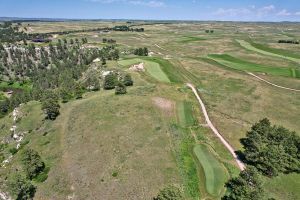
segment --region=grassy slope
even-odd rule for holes
[[[299,199],[300,193],[299,187],[300,183],[300,174],[291,174],[287,175],[280,175],[277,177],[270,179],[265,177],[265,181],[264,186],[266,189],[270,197],[277,199],[284,199],[295,200]]]
[[[249,43],[243,40],[236,40],[241,46],[251,51],[254,51],[265,55],[278,57],[290,60],[295,62],[300,63],[300,57],[294,54],[283,50],[270,48],[261,44]]]
[[[203,168],[205,174],[205,178],[206,188],[209,194],[216,197],[220,196],[224,190],[224,185],[228,177],[227,178],[227,173],[224,166],[218,161],[207,145],[199,144],[194,147],[194,152],[198,160]]]
[[[236,58],[226,54],[212,54],[208,56],[208,57],[223,65],[228,66],[226,67],[232,68],[237,70],[253,72],[260,72],[265,73],[276,76],[283,76],[287,77],[300,78],[300,70],[296,69],[283,68],[267,66],[250,62]]]

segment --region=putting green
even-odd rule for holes
[[[280,54],[278,51],[281,51],[277,49],[273,49],[274,52],[270,52],[271,50],[269,47],[269,51],[265,51],[268,49],[266,48],[265,48],[266,50],[264,50],[260,48],[255,47],[251,44],[250,43],[243,40],[236,40],[241,46],[249,50],[257,52],[265,55],[277,57],[282,58],[299,63],[300,63],[300,59],[299,58],[295,58],[293,57]],[[283,53],[284,53],[283,49],[282,52]],[[257,46],[259,46],[258,44]],[[276,54],[275,52],[276,50]]]
[[[209,194],[213,196],[218,197],[222,195],[224,191],[224,187],[226,180],[227,182],[228,174],[223,164],[218,161],[215,156],[212,152],[207,145],[201,144],[199,144],[194,147],[194,152],[197,158],[203,169],[205,177],[205,183],[206,189]]]
[[[167,75],[163,71],[158,63],[142,59],[136,58],[132,59],[118,61],[119,64],[123,66],[127,66],[140,63],[144,62],[143,63],[147,73],[159,81],[164,82],[170,83],[171,82]]]
[[[207,57],[227,67],[234,69],[243,71],[256,72],[260,72],[265,73],[276,76],[282,76],[296,78],[300,78],[300,70],[298,69],[293,68],[275,67],[267,66],[250,62],[236,58],[226,54],[212,54]]]

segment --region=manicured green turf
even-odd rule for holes
[[[146,72],[156,79],[162,82],[173,83],[182,83],[182,78],[173,65],[167,60],[161,59],[162,58],[150,57],[143,57],[141,58],[125,59],[117,62],[122,66],[127,66],[127,67],[131,65],[136,64],[143,62],[145,64]]]
[[[177,106],[177,112],[179,123],[182,127],[189,127],[194,125],[195,124],[195,120],[193,116],[192,104],[189,102],[183,101],[185,102],[179,102]]]
[[[206,40],[206,39],[194,36],[185,36],[177,42],[182,43],[187,43],[199,41]]]
[[[143,59],[150,61],[155,62],[159,64],[161,68],[168,77],[171,82],[174,83],[184,83],[183,81],[182,72],[180,67],[176,67],[169,61],[161,58],[155,57],[144,57]]]
[[[131,59],[126,59],[118,61],[118,65],[119,64],[123,66],[127,66],[126,67],[134,64],[138,64],[142,62],[143,62],[143,60],[138,58],[135,58]]]
[[[227,67],[232,68],[238,70],[253,72],[260,72],[265,73],[276,76],[283,76],[287,77],[300,78],[300,71],[299,69],[291,68],[284,68],[267,66],[250,62],[236,58],[226,54],[213,54],[208,56],[208,57],[221,64],[226,66]]]
[[[278,57],[282,58],[299,63],[300,63],[300,56],[294,53],[284,50],[272,48],[266,46],[261,44],[254,43],[250,43],[243,40],[236,40],[241,46],[249,50],[257,52],[265,55]]]
[[[194,152],[205,173],[205,179],[206,189],[209,194],[213,196],[220,196],[224,190],[224,185],[227,179],[227,172],[226,172],[224,167],[216,158],[207,145],[201,144],[194,146]]]
[[[159,64],[155,62],[147,61],[145,61],[145,63],[146,71],[153,77],[162,82],[166,82],[169,83],[170,81],[168,77],[161,68]]]
[[[118,63],[123,66],[127,66],[140,63],[144,62],[143,63],[147,73],[159,81],[163,82],[170,83],[170,81],[168,77],[161,68],[159,63],[158,65],[158,63],[143,59],[137,58],[133,58],[135,59],[128,59],[119,61]]]

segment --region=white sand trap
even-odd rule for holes
[[[129,70],[134,71],[145,71],[144,64],[145,63],[139,63],[141,64],[132,65],[129,69]]]

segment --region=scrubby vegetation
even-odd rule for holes
[[[228,189],[228,193],[221,199],[224,200],[250,200],[248,199],[255,200],[262,200],[266,199],[266,195],[262,187],[262,181],[260,175],[256,169],[255,167],[248,167],[246,170],[241,172],[239,176],[230,180],[226,185]]]
[[[118,84],[115,88],[115,94],[118,95],[126,94],[127,93],[126,88],[126,86],[122,83],[118,83]]]
[[[169,186],[161,190],[157,196],[158,197],[154,197],[153,200],[182,200],[184,199],[182,193],[179,188],[178,188],[174,186]]]
[[[36,187],[24,176],[21,174],[17,172],[13,174],[12,174],[8,181],[8,186],[11,193],[16,200],[24,200],[31,199],[33,198],[36,191]]]

